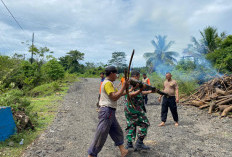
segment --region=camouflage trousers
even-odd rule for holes
[[[136,134],[137,126],[139,127],[138,130],[138,137],[140,138],[144,138],[146,137],[148,128],[150,124],[148,119],[145,114],[146,113],[131,113],[127,110],[125,110],[125,114],[127,122],[126,134],[127,132],[126,138],[128,142],[132,142],[136,138]]]

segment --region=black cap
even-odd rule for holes
[[[107,68],[106,66],[105,73],[106,71],[106,76],[108,76],[112,73],[117,73],[117,70],[115,66],[108,66]]]

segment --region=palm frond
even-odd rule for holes
[[[165,59],[166,63],[170,63],[168,64],[173,65],[178,62],[177,61],[174,57],[169,56],[166,56]]]
[[[150,58],[155,56],[155,54],[150,52],[147,52],[143,54],[143,56],[146,60]]]
[[[165,47],[164,45],[164,51],[167,51],[175,42],[174,41],[170,41]]]
[[[164,48],[166,44],[166,40],[167,36],[163,36],[159,35],[157,37],[156,35],[157,43],[159,44],[157,44],[160,50],[163,51],[164,51]]]
[[[196,47],[200,47],[200,45],[198,41],[197,41],[195,37],[192,36],[191,39],[192,43],[193,42]]]
[[[164,55],[171,56],[177,56],[175,57],[179,56],[179,53],[174,51],[169,51],[164,53],[166,54]]]
[[[155,41],[153,40],[151,41],[152,45],[156,48],[154,49],[159,49],[159,47]]]

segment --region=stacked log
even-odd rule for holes
[[[232,75],[228,76],[229,75],[225,75],[221,77],[217,77],[207,82],[206,82],[202,85],[192,94],[181,102],[181,104],[186,105],[190,105],[198,107],[199,109],[203,109],[208,108],[208,113],[210,114],[214,112],[221,112],[221,117],[227,116],[229,112],[232,112]]]

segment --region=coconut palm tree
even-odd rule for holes
[[[159,35],[154,37],[156,38],[155,39],[151,41],[152,45],[155,47],[155,51],[154,52],[150,52],[144,53],[143,57],[146,59],[146,66],[149,67],[149,72],[151,72],[158,69],[158,68],[161,64],[163,68],[163,65],[168,66],[172,66],[178,61],[173,57],[178,56],[178,53],[173,51],[168,51],[168,50],[174,43],[174,41],[171,41],[167,42],[166,40],[167,36],[163,36]]]
[[[202,31],[200,31],[201,35],[203,39],[202,39],[204,43],[207,47],[208,48],[207,53],[213,52],[217,47],[216,40],[216,39],[218,36],[217,29],[213,27],[209,26],[207,27]]]

